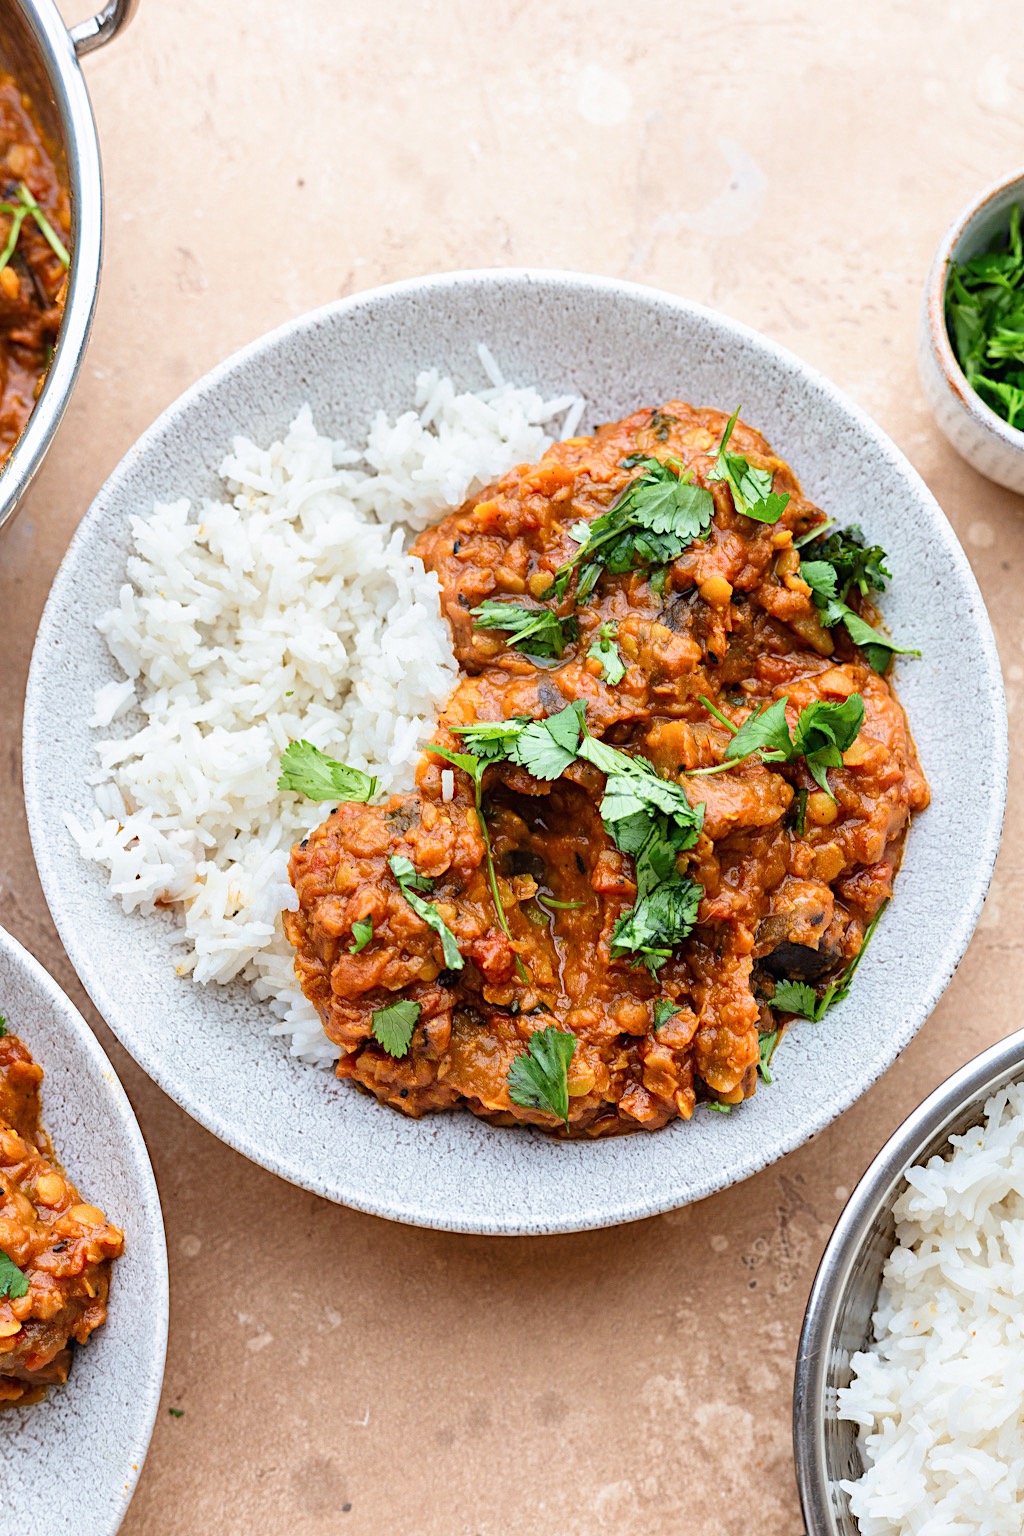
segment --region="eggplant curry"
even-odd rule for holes
[[[0,71],[0,468],[5,463],[25,426],[41,388],[55,348],[64,305],[69,257],[64,241],[70,228],[69,197],[33,116],[31,104],[11,76]]]
[[[44,1074],[21,1042],[9,1033],[0,1035],[0,1407],[37,1401],[51,1384],[66,1382],[72,1360],[72,1341],[83,1344],[104,1321],[112,1261],[123,1252],[123,1235],[96,1206],[85,1203],[58,1163],[40,1121],[40,1086]]]
[[[853,529],[834,530],[758,432],[721,412],[675,401],[553,446],[536,465],[519,467],[418,538],[413,550],[437,576],[462,675],[419,766],[415,790],[373,805],[374,781],[298,742],[286,752],[282,787],[301,787],[304,767],[330,773],[338,808],[291,855],[298,910],[284,915],[300,982],[341,1053],[337,1072],[410,1116],[461,1105],[499,1124],[525,1123],[588,1137],[661,1127],[704,1103],[723,1113],[753,1093],[783,1029],[796,1017],[817,1018],[846,993],[863,946],[891,894],[911,816],[930,800],[905,717],[886,675],[896,646],[880,629],[871,600],[889,578],[884,552]]]

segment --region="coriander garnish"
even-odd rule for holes
[[[443,953],[446,969],[457,971],[463,969],[464,965],[455,936],[432,904],[423,900],[417,892],[431,890],[433,882],[418,875],[410,860],[400,855],[389,858],[389,865],[398,883],[402,894],[411,908],[441,939]]]
[[[578,639],[578,625],[575,619],[561,619],[549,608],[527,608],[511,602],[488,599],[470,611],[476,620],[475,628],[507,631],[509,636],[507,643],[525,654],[543,658],[561,659],[566,645]]]
[[[568,1125],[568,1068],[576,1048],[576,1038],[572,1033],[549,1026],[530,1035],[526,1052],[516,1057],[508,1072],[509,1096],[512,1102],[523,1107],[542,1110],[554,1114]]]
[[[667,565],[695,540],[703,536],[710,526],[715,506],[710,492],[694,483],[692,475],[675,460],[661,461],[654,458],[632,457],[627,462],[643,472],[629,483],[608,511],[591,521],[575,524],[570,535],[581,544],[575,555],[556,571],[550,594],[563,599],[574,571],[579,571],[575,601],[585,603],[603,573],[623,574],[637,567]]]
[[[357,954],[367,947],[373,936],[373,921],[371,917],[364,920],[357,920],[352,923],[352,930],[353,941],[349,946],[349,953]]]
[[[28,1279],[22,1271],[4,1251],[0,1249],[0,1299],[19,1299],[27,1294],[29,1287]]]
[[[828,768],[841,766],[843,753],[851,746],[859,733],[864,720],[864,699],[854,692],[841,705],[818,700],[801,710],[792,736],[786,716],[787,696],[755,709],[738,728],[702,694],[700,700],[710,713],[733,733],[722,763],[710,768],[691,770],[691,776],[709,775],[723,771],[756,754],[765,763],[789,763],[802,756],[809,772],[822,789],[834,799],[827,777]]]
[[[880,674],[885,671],[893,654],[920,656],[919,650],[898,646],[872,627],[845,601],[853,589],[863,598],[873,591],[882,591],[891,574],[885,564],[886,554],[880,546],[866,546],[858,526],[833,533],[813,549],[814,559],[802,559],[799,574],[811,589],[821,622],[828,629],[842,622],[851,640],[864,652],[869,665]]]
[[[727,452],[727,448],[739,414],[738,406],[729,419],[718,447],[715,465],[708,475],[708,480],[724,482],[728,485],[736,511],[756,521],[767,524],[774,524],[778,522],[791,499],[789,493],[776,493],[772,490],[774,478],[773,471],[752,466],[745,456]]]
[[[291,743],[281,756],[281,771],[277,786],[279,790],[296,792],[321,803],[328,800],[366,802],[376,793],[378,782],[376,778],[331,758],[305,739]]]
[[[658,998],[654,1004],[654,1027],[655,1031],[659,1030],[673,1017],[681,1011],[681,1005],[667,998]]]
[[[772,1085],[773,1079],[769,1069],[771,1060],[781,1035],[781,1030],[777,1027],[772,1030],[759,1034],[759,1059],[757,1069],[758,1073],[766,1085]]]
[[[987,250],[963,263],[950,262],[945,305],[947,327],[955,354],[968,383],[984,402],[1012,427],[1024,427],[1024,243],[1022,239],[1020,206],[1013,206],[1008,232]]]
[[[602,678],[610,686],[615,686],[622,680],[627,670],[615,640],[618,626],[615,620],[602,623],[587,653],[588,658],[598,661],[602,669]]]
[[[68,268],[70,264],[70,255],[26,184],[21,182],[16,190],[17,202],[0,201],[0,213],[7,215],[12,220],[7,240],[0,254],[0,270],[6,268],[14,253],[25,221],[30,215],[63,267]]]
[[[387,1053],[396,1058],[404,1057],[408,1052],[414,1030],[421,1013],[421,1005],[409,999],[401,999],[373,1012],[371,1018],[372,1033]]]

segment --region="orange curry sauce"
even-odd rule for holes
[[[345,802],[292,854],[291,875],[301,905],[285,918],[302,986],[341,1052],[338,1072],[410,1116],[461,1104],[498,1123],[526,1122],[585,1137],[655,1128],[691,1115],[699,1099],[733,1105],[755,1091],[760,1034],[780,1024],[767,1002],[781,977],[819,984],[848,966],[894,882],[912,813],[927,806],[929,794],[899,700],[841,628],[825,630],[800,570],[794,539],[825,520],[760,434],[739,422],[729,449],[774,474],[774,489],[792,498],[774,527],[738,514],[726,485],[708,479],[727,417],[676,401],[550,448],[538,465],[519,467],[417,539],[414,549],[438,576],[462,674],[434,739],[458,751],[448,727],[517,716],[546,717],[581,699],[591,733],[644,758],[705,806],[703,832],[678,866],[703,888],[697,925],[658,972],[610,955],[611,929],[637,898],[633,860],[614,846],[598,813],[605,775],[577,761],[552,785],[507,762],[487,768],[483,799],[511,941],[496,919],[471,781],[456,769],[454,799],[443,798],[443,760],[424,754],[414,790],[379,806]],[[602,577],[588,600],[574,607],[574,583],[556,611],[578,619],[579,636],[557,663],[539,664],[508,645],[506,634],[476,627],[469,610],[490,597],[535,604],[579,546],[568,530],[607,511],[638,472],[623,461],[633,454],[680,461],[715,498],[712,528],[669,567],[663,585],[646,568]],[[841,766],[829,772],[835,803],[819,790],[803,761],[766,765],[756,756],[717,776],[691,778],[686,771],[719,763],[731,736],[698,700],[703,694],[738,724],[755,708],[788,695],[790,719],[815,700],[839,703],[857,691],[865,701],[865,723]],[[534,1031],[553,1025],[576,1036],[569,1070],[569,1123],[510,1101],[507,1075]],[[433,882],[430,899],[455,935],[465,968],[446,971],[439,939],[404,900],[387,861],[397,853]],[[399,997],[421,1005],[409,1052],[394,1060],[371,1035],[372,1015]],[[614,687],[587,653],[601,625],[614,619],[626,673]],[[373,939],[353,954],[353,922],[373,918]],[[654,1003],[671,999],[679,1010],[657,1027]],[[800,832],[794,808],[799,791],[807,812]]]

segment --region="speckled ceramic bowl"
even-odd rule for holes
[[[919,326],[918,359],[921,384],[937,425],[955,449],[979,472],[997,483],[1024,495],[1024,431],[1010,426],[970,387],[953,351],[945,319],[945,300],[950,263],[975,257],[1006,229],[1013,204],[1024,205],[1024,173],[1019,172],[990,186],[958,214],[945,233],[934,256],[925,287]]]
[[[0,1012],[44,1068],[43,1117],[61,1160],[87,1200],[97,1203],[126,1233],[125,1254],[114,1266],[107,1322],[78,1353],[68,1382],[36,1405],[0,1411],[0,1536],[113,1536],[122,1523],[147,1451],[162,1386],[168,1319],[167,1263],[160,1203],[145,1144],[129,1102],[112,1067],[84,1019],[42,967],[7,934],[0,929]]]
[[[510,1234],[574,1230],[628,1221],[692,1201],[754,1173],[828,1124],[885,1070],[933,1008],[969,941],[990,877],[1001,828],[1007,754],[1003,692],[991,630],[971,570],[942,513],[914,471],[869,419],[809,367],[744,326],[668,295],[612,281],[554,272],[490,271],[422,279],[361,295],[298,319],[235,356],[187,392],[133,447],[86,515],[58,575],[38,635],[28,691],[24,743],[25,787],[33,842],[45,891],[64,942],[89,992],[121,1040],[166,1091],[210,1129],[257,1162],[323,1195],[391,1218],[458,1230]],[[728,1117],[700,1111],[691,1123],[593,1144],[562,1144],[532,1131],[497,1129],[462,1113],[409,1121],[320,1071],[300,1066],[266,1032],[268,1018],[243,987],[200,989],[174,975],[166,940],[171,920],[130,918],[106,898],[99,870],[83,864],[61,818],[67,809],[83,817],[90,806],[92,689],[116,674],[93,620],[115,600],[124,572],[131,514],[148,512],[154,500],[214,493],[224,448],[238,431],[270,441],[307,399],[324,430],[356,440],[375,409],[405,409],[419,369],[439,363],[464,387],[483,387],[475,344],[485,340],[509,378],[586,396],[588,425],[679,395],[729,409],[738,402],[801,476],[807,492],[843,522],[856,520],[888,549],[895,579],[884,606],[894,632],[921,645],[924,659],[899,663],[897,678],[934,791],[935,805],[913,828],[895,900],[860,970],[853,995],[817,1026],[797,1025],[778,1051],[774,1085]],[[966,695],[970,695],[970,752],[963,750]]]

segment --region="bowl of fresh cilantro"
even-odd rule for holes
[[[921,314],[918,355],[922,386],[937,425],[954,448],[982,475],[1024,495],[1024,172],[1019,171],[989,187],[958,214],[945,233],[931,264]]]

